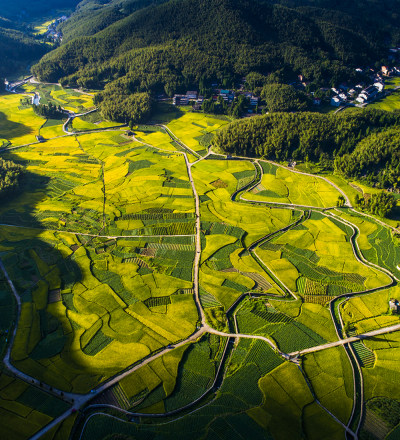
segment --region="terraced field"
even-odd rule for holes
[[[357,335],[399,324],[399,315],[389,312],[389,299],[400,299],[397,277],[398,238],[382,224],[348,210],[322,209],[334,207],[340,192],[327,181],[260,161],[263,171],[252,161],[207,154],[213,132],[228,122],[198,113],[183,112],[154,125],[133,127],[132,133],[101,120],[96,112],[73,120],[74,133],[60,137],[60,125],[55,121],[32,120],[29,134],[5,129],[1,136],[16,146],[31,142],[39,128],[46,142],[1,151],[1,157],[24,165],[21,191],[0,205],[0,299],[0,338],[4,372],[0,377],[0,419],[14,419],[13,429],[0,427],[0,437],[25,440],[35,433],[53,440],[75,439],[104,439],[112,433],[136,438],[190,439],[344,438],[345,428],[354,432],[369,426],[387,426],[376,414],[365,419],[361,409],[373,398],[385,396],[400,400],[397,363],[398,331],[359,341]],[[91,107],[91,96],[53,86],[27,84],[26,91],[40,90],[45,99],[55,99],[67,108],[82,111]],[[12,110],[24,96],[15,94],[0,97],[8,122],[23,116]],[[324,347],[337,342],[339,334],[356,337],[351,345]],[[364,380],[364,401],[359,391],[360,378]],[[86,407],[85,416],[74,412]],[[253,188],[243,195],[239,190]]]
[[[299,205],[324,208],[336,206],[336,203],[340,194],[335,187],[319,177],[301,174],[279,166],[266,162],[260,162],[263,170],[263,175],[260,183],[249,192],[244,195],[245,199],[264,202]]]

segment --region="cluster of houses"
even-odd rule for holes
[[[250,105],[253,109],[259,105],[260,98],[256,96],[249,92],[235,92],[231,90],[215,89],[212,97],[213,101],[217,101],[221,98],[230,105],[234,102],[235,98],[242,95],[249,99]],[[195,108],[199,109],[204,101],[204,97],[199,95],[197,91],[187,91],[186,94],[175,94],[173,98],[173,105],[180,106],[189,105],[189,103],[193,103]],[[250,108],[249,113],[251,113],[254,111]]]
[[[202,104],[204,100],[204,96],[199,96],[197,91],[187,91],[186,94],[175,94],[173,98],[173,105],[180,106],[190,105],[189,104],[189,102],[193,102],[196,104]]]
[[[397,299],[393,299],[393,297],[389,302],[389,306],[392,313],[398,313],[400,312],[400,308],[399,301]]]
[[[356,105],[361,106],[368,104],[383,95],[385,87],[385,79],[400,74],[400,68],[396,67],[390,68],[386,66],[382,66],[380,71],[376,72],[372,69],[365,71],[360,68],[355,69],[359,73],[369,74],[372,82],[366,86],[362,84],[359,84],[350,88],[345,83],[336,88],[331,89],[334,94],[330,102],[332,106],[339,107],[348,103],[351,102]],[[391,49],[391,51],[395,50],[400,52],[400,48],[398,49]]]
[[[54,42],[61,42],[62,40],[62,36],[63,36],[61,31],[57,30],[58,25],[59,25],[67,20],[67,16],[64,15],[58,18],[48,26],[47,31],[45,34],[46,37]]]

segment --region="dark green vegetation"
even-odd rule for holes
[[[367,199],[360,197],[356,196],[356,206],[360,209],[370,213],[376,215],[383,217],[388,217],[393,211],[396,205],[396,198],[391,194],[383,192],[371,195],[371,197]]]
[[[18,0],[16,1],[2,2],[0,14],[0,52],[1,56],[0,73],[0,77],[14,74],[25,69],[27,73],[29,64],[36,61],[46,53],[51,47],[45,44],[32,33],[31,23],[37,18],[51,14],[55,14],[58,9],[74,8],[78,4],[78,0],[39,0],[32,2],[24,0]]]
[[[266,102],[267,107],[269,111],[274,112],[301,111],[309,109],[310,105],[310,99],[304,92],[298,91],[292,86],[284,84],[270,84],[264,86],[261,92],[261,96]]]
[[[345,154],[341,157],[337,157],[335,164],[336,169],[347,178],[366,176],[366,182],[370,184],[378,181],[380,188],[388,187],[397,184],[400,172],[400,162],[399,147],[400,133],[399,122],[392,128],[381,132],[373,133],[359,142],[350,154]],[[397,119],[400,114],[397,112]]]
[[[112,83],[106,87],[105,91],[97,95],[96,94],[95,103],[98,104],[101,111],[102,116],[107,119],[119,122],[125,122],[130,121],[133,123],[139,123],[144,121],[150,116],[152,107],[152,100],[150,95],[144,92],[131,95],[126,95],[122,89]]]
[[[400,114],[396,112],[392,113],[381,111],[367,110],[359,113],[319,114],[306,112],[293,114],[281,113],[271,114],[240,121],[235,121],[216,135],[214,145],[229,154],[246,155],[278,160],[286,160],[290,158],[297,160],[323,161],[327,162],[331,159],[335,159],[335,170],[346,177],[360,178],[370,184],[375,183],[382,188],[394,186],[398,182],[399,170],[399,134]]]
[[[61,106],[57,106],[52,102],[50,101],[48,105],[44,104],[34,105],[33,108],[36,114],[40,116],[44,117],[48,119],[61,119],[66,116],[65,115],[62,111]]]
[[[2,61],[0,65],[0,76],[6,76],[13,73],[17,70],[26,69],[30,61],[36,60],[43,56],[47,50],[46,46],[29,35],[22,30],[15,29],[13,24],[7,20],[2,21],[0,17],[0,25],[13,27],[0,27],[0,50]]]
[[[148,91],[172,93],[190,87],[206,89],[216,80],[224,87],[229,87],[240,78],[253,72],[270,82],[280,82],[299,73],[316,83],[329,81],[335,82],[355,77],[354,66],[367,60],[380,60],[388,39],[397,42],[399,35],[398,24],[391,14],[399,8],[398,0],[387,2],[384,8],[372,1],[352,3],[351,7],[333,6],[327,0],[312,8],[307,0],[286,6],[283,0],[276,2],[237,0],[172,0],[159,5],[152,5],[130,13],[134,10],[151,2],[110,2],[102,8],[99,4],[89,18],[95,2],[83,2],[75,15],[63,26],[68,42],[44,58],[32,71],[42,80],[55,81],[60,79],[64,84],[101,87],[109,81],[115,81],[129,93]]]
[[[11,161],[0,159],[0,198],[15,190],[19,188],[19,181],[22,171],[22,166],[15,163]]]

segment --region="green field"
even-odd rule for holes
[[[263,170],[263,174],[261,182],[249,192],[244,195],[244,198],[250,200],[274,203],[290,204],[324,208],[336,206],[336,203],[340,194],[334,186],[317,176],[304,175],[270,163],[260,161]]]
[[[362,291],[386,285],[390,280],[385,274],[362,264],[356,260],[349,238],[351,232],[344,226],[321,214],[313,213],[311,218],[278,237],[261,245],[256,251],[258,255],[277,277],[285,281],[288,288],[299,293],[306,302],[313,302],[319,299],[322,304],[332,298],[344,293]]]
[[[25,169],[20,192],[0,206],[0,257],[22,301],[10,362],[21,371],[58,390],[93,396],[92,403],[115,406],[113,419],[105,413],[88,418],[82,439],[102,439],[115,432],[137,438],[215,438],[344,439],[344,430],[329,413],[347,425],[353,405],[353,370],[342,347],[300,356],[298,366],[272,350],[265,341],[250,338],[233,341],[205,330],[190,338],[200,327],[198,307],[203,307],[207,324],[216,330],[268,337],[283,353],[290,353],[338,340],[328,303],[338,296],[367,291],[365,295],[351,297],[338,308],[348,335],[369,331],[398,323],[398,316],[388,313],[388,299],[400,297],[399,287],[386,288],[390,276],[358,260],[352,246],[352,229],[321,208],[335,206],[339,192],[326,181],[263,162],[262,182],[241,200],[233,195],[257,179],[257,166],[250,160],[209,157],[198,161],[160,125],[132,127],[133,135],[102,120],[97,112],[74,119],[73,128],[81,133],[61,137],[61,121],[39,120],[45,142],[2,152],[2,158],[22,164]],[[15,432],[4,430],[0,434],[24,440],[67,408],[45,390],[35,393],[31,384],[0,376],[0,418],[12,413],[16,420],[26,419]],[[353,344],[365,381],[368,400],[378,396],[400,396],[396,378],[398,368],[390,356],[397,356],[397,333]],[[354,214],[334,212],[361,229],[356,240],[365,259],[397,274],[398,240],[385,227]],[[171,113],[167,126],[188,148],[205,156],[213,133],[228,121],[189,111]],[[1,347],[4,356],[10,330],[16,325],[16,306],[9,286],[0,277]],[[90,106],[90,97],[56,86],[26,85],[27,92],[40,87],[45,99],[65,100],[78,111]],[[76,421],[74,415],[49,432],[44,440],[65,440]],[[137,368],[98,395],[90,392],[133,365]],[[200,246],[198,287],[194,285],[198,213]],[[265,201],[316,207],[295,210],[261,203]],[[120,416],[118,408],[140,414],[132,423]],[[145,416],[173,412],[167,423]],[[9,113],[16,117],[12,109],[22,96],[10,95]],[[25,134],[6,137],[6,131],[0,137],[21,144]],[[141,366],[142,361],[159,352],[160,356]],[[200,303],[196,305],[195,286],[199,289]],[[83,133],[103,128],[107,131]]]
[[[36,115],[30,105],[31,99],[31,95],[5,94],[0,94],[0,139],[4,139],[8,141],[13,145],[21,145],[36,142],[36,135],[38,135],[40,127],[44,124],[45,120],[42,118]]]

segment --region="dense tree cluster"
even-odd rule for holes
[[[13,191],[17,190],[19,186],[19,182],[22,171],[22,167],[14,162],[0,159],[0,197],[1,197]]]
[[[395,197],[391,194],[382,191],[381,193],[373,194],[368,198],[357,196],[356,199],[356,204],[357,208],[377,216],[384,217],[389,217],[393,211],[396,205],[396,201]]]
[[[96,95],[95,102],[99,107],[102,115],[105,119],[125,123],[135,124],[146,121],[151,116],[153,101],[149,93],[144,92],[140,93],[128,94],[124,87],[118,87],[112,83],[107,86],[103,92]]]
[[[276,160],[286,160],[291,158],[297,160],[308,160],[322,163],[325,168],[329,168],[334,158],[336,171],[348,177],[369,178],[368,183],[374,183],[381,187],[396,186],[399,179],[400,121],[400,112],[391,113],[373,110],[366,110],[358,113],[324,114],[306,112],[296,113],[273,113],[244,120],[235,121],[218,133],[214,139],[214,146],[230,154],[264,157]]]
[[[335,170],[349,178],[365,178],[368,183],[377,182],[380,188],[393,187],[397,187],[400,182],[400,127],[396,127],[382,132],[373,133],[358,143],[356,147],[352,153],[344,155],[335,159]]]
[[[14,75],[20,71],[27,71],[29,65],[41,58],[45,53],[49,51],[50,47],[43,42],[40,37],[34,34],[32,26],[32,21],[37,21],[38,17],[48,16],[56,10],[61,9],[65,11],[69,8],[73,9],[79,2],[79,0],[37,0],[33,1],[23,0],[1,1],[0,32],[0,51],[1,57],[0,72],[0,76],[5,76]]]
[[[51,119],[61,119],[66,116],[61,107],[62,106],[57,106],[50,101],[48,105],[42,104],[37,105],[33,105],[33,108],[36,114],[43,117]]]
[[[32,37],[20,30],[0,27],[0,52],[1,56],[0,71],[0,76],[4,76],[6,77],[10,74],[12,74],[21,69],[26,69],[29,63],[38,59],[45,54],[48,50],[44,43],[39,42]]]
[[[54,81],[60,80],[65,84],[101,88],[108,82],[123,79],[131,93],[144,92],[165,92],[169,95],[192,88],[208,88],[214,81],[228,88],[249,74],[248,84],[259,88],[268,83],[279,82],[300,73],[316,84],[322,84],[328,80],[334,82],[354,78],[356,73],[353,67],[368,60],[379,60],[384,52],[387,40],[375,31],[378,26],[362,26],[359,22],[367,19],[372,23],[383,18],[370,12],[378,8],[373,1],[357,2],[357,15],[343,14],[339,17],[338,10],[324,3],[325,8],[309,8],[309,1],[301,0],[289,7],[259,0],[173,0],[165,2],[107,2],[102,9],[98,4],[91,20],[88,12],[80,9],[64,26],[70,41],[46,56],[32,70],[41,80]],[[397,22],[388,20],[386,36],[394,40],[397,30]],[[152,4],[130,14],[132,9]],[[393,7],[400,4],[400,0],[392,0]],[[273,3],[288,3],[283,1]]]
[[[292,86],[284,84],[270,84],[264,86],[261,92],[261,96],[265,101],[270,112],[305,111],[311,107],[310,99],[306,93],[297,90]]]

